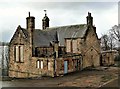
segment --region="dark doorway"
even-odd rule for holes
[[[103,66],[102,59],[102,55],[100,55],[100,66]]]

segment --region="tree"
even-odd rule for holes
[[[103,51],[108,50],[113,50],[113,49],[115,46],[114,42],[114,38],[112,34],[102,34],[101,41],[101,47]]]
[[[111,30],[110,28],[110,34],[112,34],[114,39],[118,42],[120,43],[120,23],[118,26],[116,25],[113,26]],[[118,44],[118,46],[119,46],[119,45]]]
[[[113,26],[112,29],[110,29],[109,33],[112,34],[114,40],[116,41],[119,53],[120,55],[120,23],[118,26],[116,25]]]
[[[104,50],[104,51],[109,49],[108,42],[109,41],[108,36],[107,34],[102,34],[101,41],[101,49]]]
[[[115,46],[115,42],[113,34],[109,34],[108,37],[108,41],[109,49],[112,50],[113,50],[113,49]]]

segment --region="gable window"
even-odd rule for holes
[[[24,52],[23,45],[15,45],[14,48],[14,56],[15,62],[24,62]]]
[[[37,60],[37,64],[36,67],[42,69],[43,69],[43,61]]]
[[[93,49],[90,50],[93,51]]]

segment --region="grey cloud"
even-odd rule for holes
[[[120,1],[118,4],[118,24],[120,24]]]
[[[91,8],[92,9],[97,9],[102,10],[100,9],[104,10],[105,8],[108,9],[112,8],[116,3],[117,2],[26,2],[28,3],[23,3],[23,5],[29,7],[30,8],[39,9],[37,10],[45,8],[54,9],[65,9],[70,10],[81,9],[82,8],[83,9],[87,7]]]
[[[2,38],[1,41],[8,42],[9,42],[12,37],[13,33],[12,31],[6,30],[1,33],[2,34]],[[11,36],[11,34],[12,34],[12,35]]]
[[[28,8],[30,11],[31,9],[36,11],[40,13],[44,13],[42,12],[45,8],[46,10],[47,8],[50,19],[51,22],[49,23],[55,26],[57,25],[74,24],[79,23],[83,23],[83,20],[85,21],[86,21],[87,11],[91,10],[89,9],[94,10],[98,12],[93,14],[100,16],[98,15],[101,15],[98,13],[103,13],[103,11],[107,12],[107,10],[111,9],[117,4],[114,2],[23,2],[25,3],[21,2],[19,3],[14,2],[10,3],[0,3],[0,8],[8,8],[6,9],[20,7],[21,9]],[[11,30],[9,30],[10,25],[13,24],[12,26],[16,24],[20,25],[18,23],[22,18],[17,16],[12,19],[14,20],[12,21],[10,20],[7,22],[11,21],[11,24],[8,24],[7,25],[6,29],[8,28],[8,29],[3,31],[2,34],[3,38],[1,39],[6,40],[9,41],[13,33]],[[41,20],[39,16],[39,18],[36,17],[38,16],[34,16],[37,18],[35,19],[40,19],[40,21],[38,22],[35,23],[38,25]],[[24,18],[21,23],[23,24],[24,20]],[[16,22],[14,21],[16,18],[17,20]],[[13,27],[12,30],[15,30]],[[9,14],[13,14],[15,13],[11,13]],[[14,12],[17,13],[17,12],[18,11]],[[18,17],[20,19],[17,19]],[[96,19],[99,20],[99,18]],[[82,21],[81,18],[83,19]],[[5,24],[7,23],[6,21]],[[100,27],[103,28],[105,27]],[[9,15],[8,16],[9,18]],[[56,16],[57,15],[59,16]],[[64,19],[61,19],[62,18]]]

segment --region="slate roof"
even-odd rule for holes
[[[56,41],[58,40],[60,44],[60,46],[64,46],[65,44],[65,40],[63,39],[68,38],[76,38],[80,37],[80,38],[84,37],[88,27],[88,25],[84,24],[79,24],[77,25],[62,26],[56,27],[51,27],[44,29],[46,30],[35,29],[33,36],[33,42],[35,47],[48,46],[49,46],[51,41]],[[22,28],[21,30],[22,30],[26,37],[27,38],[29,38],[28,33],[26,29]]]
[[[20,26],[19,24],[16,30],[16,31],[11,39],[9,44],[11,44],[11,42],[12,42],[14,38],[18,36],[18,32],[21,30],[22,31],[24,36],[25,36],[25,39],[29,41],[28,37],[29,39],[29,36],[28,31]]]
[[[27,39],[28,37],[28,33],[26,29],[22,28],[21,29],[24,34]]]
[[[50,45],[50,41],[55,41],[56,39],[55,34],[56,33],[52,34],[46,31],[38,30],[40,29],[35,29],[33,37],[33,42],[35,46],[36,47],[45,46],[49,46]]]
[[[42,46],[49,46],[50,42],[52,41],[56,41],[58,39],[59,43],[60,41],[60,46],[64,46],[65,45],[64,42],[65,41],[64,38],[73,38],[84,37],[85,33],[86,33],[87,29],[88,26],[85,24],[81,24],[79,25],[75,25],[63,26],[57,27],[47,28],[44,30],[35,29],[34,37],[33,41],[35,46],[37,47]],[[58,38],[56,37],[57,34]]]

